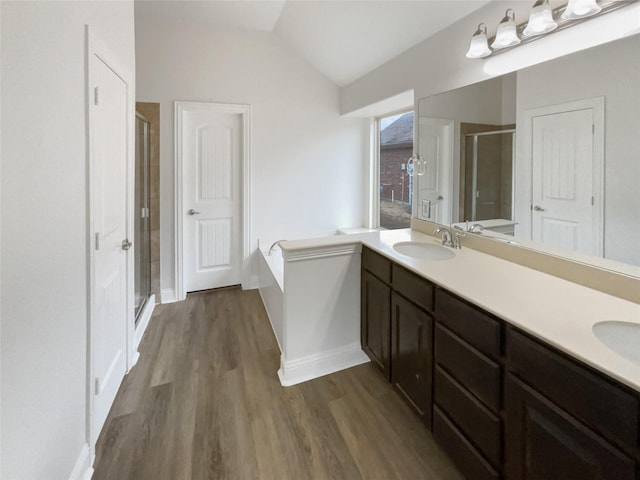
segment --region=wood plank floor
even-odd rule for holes
[[[382,479],[458,479],[462,478],[414,415],[371,364],[366,364],[292,387],[282,388],[277,378],[279,351],[258,292],[235,288],[190,295],[185,302],[158,306],[141,344],[139,362],[124,379],[96,447],[94,480],[271,479]]]

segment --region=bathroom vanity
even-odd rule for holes
[[[425,262],[407,258],[411,271],[398,255],[384,256],[372,241],[362,252],[361,340],[363,349],[431,431],[434,437],[468,479],[579,478],[628,480],[640,478],[640,367],[626,361],[631,376],[622,383],[536,335],[527,332],[530,320],[538,315],[549,323],[549,312],[555,309],[557,317],[575,315],[580,309],[579,305],[567,308],[566,303],[581,302],[579,295],[558,303],[544,294],[547,288],[530,282],[529,287],[537,299],[520,302],[523,311],[505,320],[446,288],[447,276],[453,285],[468,282],[463,278],[454,279],[456,267],[452,266],[440,285],[434,272],[426,278],[417,272],[421,269],[439,271],[445,262]],[[555,331],[550,340],[572,335],[571,329],[578,322],[589,322],[583,317],[541,328]],[[489,283],[506,295],[514,294],[492,277],[469,282],[477,286]],[[597,349],[592,352],[592,363],[609,356],[608,351]],[[531,271],[532,279],[554,283],[559,280]],[[479,252],[468,252],[473,261],[492,261]],[[492,288],[471,288],[468,293],[481,297]],[[501,309],[519,302],[519,298],[503,299]],[[473,274],[474,264],[468,263],[469,271],[457,273],[461,277]],[[499,276],[503,266],[495,259],[494,273]],[[583,299],[600,293],[585,289]],[[574,336],[581,337],[584,333],[577,329]],[[505,321],[519,318],[523,323]],[[532,330],[546,322],[542,319]]]

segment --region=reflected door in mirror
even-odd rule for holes
[[[601,196],[598,191],[599,177],[598,159],[594,147],[596,143],[594,125],[597,105],[592,105],[592,101],[586,100],[570,104],[538,109],[531,119],[532,183],[532,240],[552,247],[592,255],[602,255],[602,233],[598,227],[599,203]]]

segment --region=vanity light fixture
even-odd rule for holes
[[[521,41],[518,35],[515,22],[515,11],[510,8],[506,12],[498,27],[495,39],[491,45],[491,48],[496,49],[508,48],[519,44]]]
[[[488,39],[486,24],[480,23],[472,38],[469,49],[466,54],[466,58],[484,58],[494,53],[512,48],[520,44],[525,44],[553,31],[567,28],[586,20],[591,16],[608,13],[630,5],[640,0],[601,0],[601,5],[598,4],[598,0],[568,0],[568,3],[552,10],[549,4],[549,0],[536,0],[532,8],[528,22],[519,25],[515,25],[515,11],[509,8],[498,26],[495,37]],[[488,47],[491,40],[491,48]]]
[[[537,0],[532,8],[527,25],[523,32],[523,36],[527,37],[544,34],[552,31],[556,29],[558,25],[553,18],[553,13],[548,0]]]
[[[492,52],[488,46],[487,29],[486,25],[484,23],[480,23],[477,29],[472,38],[469,49],[466,55],[467,58],[483,58],[489,56]]]
[[[561,17],[563,20],[573,20],[591,16],[598,13],[603,9],[598,5],[597,0],[569,0],[568,4]]]

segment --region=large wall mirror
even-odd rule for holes
[[[417,149],[427,163],[427,172],[418,179],[414,209],[414,217],[464,229],[474,224],[476,233],[504,242],[544,251],[640,277],[640,54],[640,34],[448,92],[421,99],[418,104]]]

